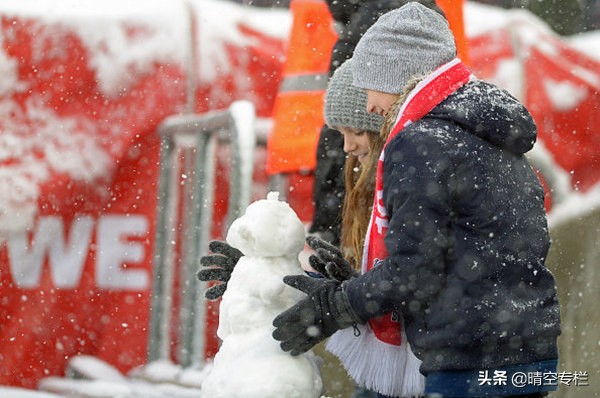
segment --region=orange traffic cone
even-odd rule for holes
[[[283,80],[274,104],[273,117],[273,125],[267,144],[267,174],[273,174],[312,170],[316,167],[316,150],[320,130],[324,122],[323,111],[323,98],[327,86],[329,66],[332,50],[337,38],[334,28],[334,21],[325,2],[321,0],[292,0],[290,6],[293,16],[293,23],[288,45],[287,56],[283,69]]]

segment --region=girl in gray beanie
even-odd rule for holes
[[[352,84],[352,58],[340,66],[330,80],[326,91],[324,110],[325,122],[330,128],[340,131],[344,139],[344,151],[351,156],[346,159],[345,172],[345,194],[342,214],[341,237],[341,253],[324,242],[309,237],[307,243],[318,253],[336,253],[338,258],[343,258],[352,269],[346,275],[355,274],[362,269],[363,246],[369,223],[375,188],[376,161],[385,142],[380,132],[385,118],[379,114],[366,112],[367,100],[366,91]],[[357,358],[364,356],[367,351],[377,358],[377,345],[371,344],[372,334],[361,326],[361,336],[354,336],[354,332],[341,331],[333,335],[327,345],[327,349],[337,356],[358,386],[373,389],[375,385],[366,375],[372,367],[370,361]],[[409,345],[406,344],[394,352],[395,357],[386,370],[393,376],[396,391],[402,397],[420,396],[423,392],[424,380],[418,371],[420,362],[411,351]],[[342,273],[326,269],[316,256],[311,258],[313,267],[325,275]]]
[[[352,64],[354,85],[367,91],[367,110],[386,117],[382,132],[384,143],[379,155],[372,151],[367,160],[376,164],[374,200],[362,256],[362,273],[343,280],[299,276],[287,277],[283,280],[309,296],[275,318],[273,337],[281,342],[282,349],[298,355],[332,334],[337,341],[332,351],[346,364],[354,364],[348,372],[385,398],[403,395],[396,382],[403,357],[397,354],[408,345],[421,362],[420,371],[425,377],[425,396],[449,398],[502,397],[539,398],[558,388],[551,377],[557,374],[557,338],[560,333],[560,318],[555,279],[545,264],[550,242],[544,205],[544,190],[524,154],[533,147],[537,133],[535,123],[526,108],[506,91],[473,77],[469,69],[455,56],[455,46],[447,22],[436,13],[414,2],[383,15],[364,35],[355,49]],[[332,251],[321,250],[315,254],[330,272],[344,267],[344,261]],[[551,375],[547,382],[536,383],[532,375]]]

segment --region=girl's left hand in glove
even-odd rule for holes
[[[282,350],[291,352],[294,356],[304,353],[321,341],[330,336],[338,330],[360,323],[365,322],[358,318],[350,306],[346,294],[342,289],[342,283],[336,280],[322,278],[318,279],[301,275],[285,276],[283,282],[303,292],[308,296],[276,317],[273,322],[274,329],[273,338],[280,342]]]

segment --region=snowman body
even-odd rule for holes
[[[305,296],[299,291],[283,284],[283,276],[303,273],[297,256],[304,246],[304,227],[293,210],[284,202],[278,201],[276,196],[270,194],[266,200],[260,200],[248,206],[245,214],[234,222],[228,231],[227,242],[245,255],[236,264],[220,306],[219,323],[217,334],[222,341],[219,351],[214,358],[213,367],[202,384],[202,396],[222,398],[278,398],[282,397],[317,398],[321,396],[322,381],[316,359],[312,353],[296,356],[283,352],[271,335],[274,329],[272,325],[273,319]]]

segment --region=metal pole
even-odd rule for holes
[[[231,110],[210,112],[203,115],[184,115],[168,117],[160,126],[161,147],[157,218],[156,223],[152,301],[148,347],[148,361],[171,358],[171,330],[177,331],[180,345],[175,357],[182,366],[200,366],[204,363],[205,339],[206,304],[202,299],[203,285],[196,280],[198,259],[206,253],[211,234],[214,198],[215,151],[219,132],[228,131],[227,138],[232,147],[232,156],[228,220],[233,221],[249,202],[252,173],[252,156],[256,140],[254,129],[254,107],[245,101],[241,110]],[[181,303],[178,318],[174,320],[172,304],[175,274],[179,275]],[[235,118],[239,113],[249,126],[240,127],[241,121]],[[178,259],[177,246],[180,250]]]
[[[173,202],[171,197],[169,201],[170,182],[174,168],[173,156],[174,152],[174,147],[170,138],[163,135],[161,139],[160,168],[158,186],[158,201],[155,232],[153,267],[153,290],[151,300],[148,348],[148,361],[154,361],[169,358],[169,348],[168,343],[169,339],[170,309],[170,287],[172,282],[171,267],[168,261],[171,256],[172,237],[168,225],[172,224],[172,211],[168,210],[169,203]]]

